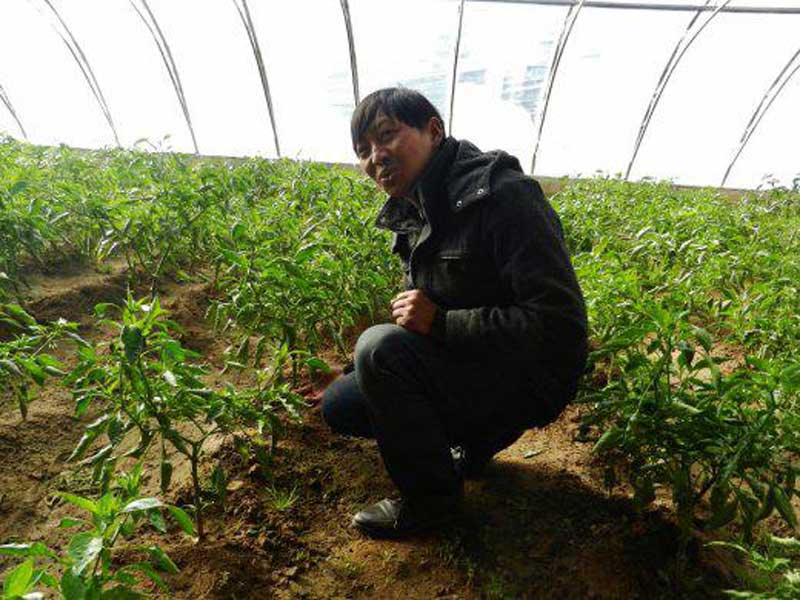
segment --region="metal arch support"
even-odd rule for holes
[[[678,4],[667,2],[634,2],[614,0],[588,0],[584,3],[586,8],[616,9],[631,10],[648,10],[678,12],[710,11],[715,10],[713,6],[694,4]],[[800,14],[800,7],[780,7],[745,5],[726,6],[722,12],[744,14],[778,14],[793,15]],[[548,6],[575,6],[580,0],[468,0],[472,2],[515,4],[524,4]]]
[[[360,94],[357,61],[351,15],[348,0],[340,0],[340,4],[342,9],[348,40],[348,44],[351,72],[351,78],[353,87],[354,101],[354,106],[358,105],[360,101]]]
[[[78,66],[94,97],[97,102],[110,129],[117,146],[120,147],[120,140],[107,102],[89,61],[71,30],[65,21],[50,0],[43,0],[65,32],[60,31],[54,24],[53,28],[62,40]]]
[[[26,142],[28,138],[26,131],[23,126],[5,90],[1,84],[0,86],[0,102],[2,102],[12,116],[20,130]]]
[[[139,0],[147,14],[147,18],[142,12],[136,4],[134,0],[129,0],[131,5],[144,23],[154,40],[164,63],[176,94],[189,130],[195,153],[199,154],[198,146],[189,111],[188,106],[178,71],[169,46],[163,33],[157,21],[146,0]]]
[[[531,176],[535,171],[535,167],[552,90],[554,86],[557,73],[563,54],[575,23],[585,3],[585,0],[580,0],[579,4],[570,6],[555,50],[548,75],[548,79],[545,90],[542,110],[540,114],[539,123],[531,164]]]
[[[450,95],[447,133],[452,136],[452,125],[454,110],[455,95],[459,57],[463,26],[463,21],[465,5],[465,0],[460,0],[459,10],[458,27],[454,55],[452,75],[450,90]]]
[[[653,116],[662,96],[664,91],[682,58],[701,33],[709,24],[732,0],[725,0],[721,5],[717,6],[703,23],[693,31],[695,24],[703,13],[703,10],[698,10],[690,22],[681,38],[676,45],[660,77],[639,128],[632,155],[626,170],[625,179],[629,178],[643,141]],[[711,0],[706,0],[706,7],[710,4]]]
[[[756,130],[769,109],[788,83],[800,69],[800,61],[792,68],[793,63],[800,57],[800,48],[793,55],[766,91],[748,123],[740,140],[739,146],[725,173],[719,187],[724,187],[731,172],[747,144]]]
[[[274,144],[278,158],[281,158],[281,153],[273,106],[269,84],[265,65],[255,29],[246,0],[240,0],[241,6],[234,0],[233,2],[245,28],[256,62],[268,111],[270,121],[273,133]]]

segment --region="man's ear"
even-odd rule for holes
[[[444,139],[445,135],[443,122],[438,118],[432,116],[428,124],[429,130],[431,132],[434,143],[437,145]]]

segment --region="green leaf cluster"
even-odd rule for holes
[[[163,591],[168,590],[161,573],[178,573],[178,568],[158,545],[140,546],[123,543],[133,538],[138,527],[143,523],[149,523],[158,530],[165,531],[164,511],[171,516],[189,536],[195,533],[190,519],[181,508],[166,505],[156,498],[142,498],[139,493],[142,471],[141,462],[130,472],[118,476],[113,487],[96,500],[67,493],[60,494],[61,499],[87,513],[82,518],[61,520],[60,527],[76,531],[60,554],[40,543],[0,545],[0,554],[25,559],[22,563],[8,573],[3,583],[3,600],[43,598],[45,594],[41,590],[50,589],[66,600],[78,600],[129,599],[146,597],[144,583],[148,582]],[[125,562],[121,558],[131,556],[130,549],[147,559]]]
[[[796,351],[800,348],[800,234],[800,193],[776,188],[731,200],[715,189],[681,190],[667,183],[634,183],[600,178],[568,185],[553,200],[565,226],[566,237],[588,304],[593,348],[590,360],[592,368],[579,398],[588,406],[583,433],[595,432],[595,451],[606,459],[608,483],[613,484],[624,474],[641,506],[654,501],[658,487],[670,492],[685,540],[698,523],[709,531],[737,521],[748,541],[757,522],[776,512],[793,528],[798,523],[790,500],[798,494],[795,482],[800,462],[800,365]]]
[[[9,340],[0,342],[0,389],[8,389],[17,404],[23,419],[27,418],[28,406],[34,397],[32,386],[42,386],[48,377],[60,377],[64,375],[62,363],[47,353],[61,339],[69,337],[79,344],[84,343],[77,333],[77,325],[61,320],[51,323],[40,324],[18,304],[0,304],[0,322],[11,328],[12,334]]]

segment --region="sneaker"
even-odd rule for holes
[[[407,536],[433,529],[446,523],[459,513],[463,494],[459,494],[454,496],[439,497],[434,500],[411,502],[406,499],[384,499],[357,513],[352,520],[352,525],[370,537],[374,538],[393,539]]]

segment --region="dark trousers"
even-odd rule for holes
[[[362,334],[356,345],[353,372],[333,382],[323,395],[322,416],[333,431],[346,435],[375,438],[388,473],[404,497],[430,497],[457,494],[463,485],[455,469],[449,447],[460,445],[476,456],[491,456],[517,440],[528,424],[522,414],[531,414],[530,404],[537,402],[530,393],[529,373],[501,361],[492,364],[485,358],[457,355],[426,336],[411,332],[392,324],[372,326]]]

